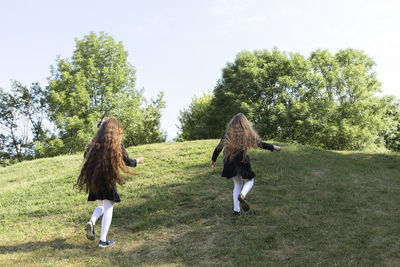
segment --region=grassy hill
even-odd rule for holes
[[[127,149],[131,157],[145,156],[145,163],[134,169],[136,175],[128,179],[124,187],[119,187],[122,202],[114,206],[114,215],[108,237],[117,240],[115,246],[102,250],[97,248],[97,241],[86,240],[84,227],[96,205],[86,201],[86,194],[73,189],[82,160],[81,154],[30,161],[0,169],[0,266],[35,265],[60,266],[147,266],[152,265],[185,266],[201,265],[240,266],[251,265],[260,266],[277,265],[400,266],[400,155],[328,151],[300,145],[283,144],[281,153],[260,150],[251,150],[252,165],[257,175],[253,189],[247,197],[252,209],[238,218],[232,216],[232,194],[233,182],[220,177],[222,166],[222,156],[218,161],[215,169],[209,169],[210,156],[218,140],[206,140],[189,142],[146,145]],[[101,223],[97,221],[96,232],[98,238]]]

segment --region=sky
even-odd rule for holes
[[[400,74],[400,0],[338,0],[334,1],[288,0],[167,0],[126,1],[82,0],[55,1],[35,0],[16,0],[10,1],[0,0],[0,87],[6,90],[10,88],[12,79],[27,85],[37,82],[46,87],[51,65],[55,66],[57,56],[70,59],[75,48],[75,39],[82,39],[92,31],[98,33],[103,30],[117,41],[121,41],[129,55],[128,60],[136,68],[136,88],[144,88],[146,97],[155,99],[159,91],[164,91],[166,104],[161,121],[161,126],[171,140],[176,137],[179,112],[190,105],[193,97],[212,92],[226,64],[234,61],[237,54],[244,50],[259,50],[276,48],[281,51],[300,53],[307,57],[315,49],[327,49],[332,53],[348,48],[361,50],[376,61],[375,71],[382,85],[383,94],[400,97],[400,86],[397,79]]]

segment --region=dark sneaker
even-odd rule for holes
[[[110,246],[114,244],[115,243],[114,240],[101,241],[100,239],[98,247],[101,248],[105,248]]]
[[[90,240],[94,240],[95,238],[94,226],[92,222],[90,220],[86,225],[85,229],[86,231],[86,237]]]
[[[250,208],[245,198],[241,193],[238,198],[238,201],[239,199],[241,209],[245,211],[248,211]]]
[[[240,211],[234,211],[233,214],[233,216],[240,216],[241,215]]]

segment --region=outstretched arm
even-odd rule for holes
[[[123,159],[126,165],[132,167],[136,167],[138,163],[139,164],[142,164],[144,162],[144,158],[143,157],[139,157],[136,159],[130,159],[128,153],[126,151],[124,146],[122,144],[122,147]]]
[[[212,158],[210,165],[211,168],[214,168],[215,167],[214,163],[215,163],[219,155],[223,148],[223,144],[225,136],[225,133],[224,133],[219,143],[216,147],[213,153]]]
[[[278,151],[278,152],[280,151],[280,147],[278,146],[273,145],[268,143],[262,142],[260,142],[258,146],[261,148],[266,149],[272,151]]]

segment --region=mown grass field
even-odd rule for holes
[[[233,182],[220,177],[222,166],[222,156],[218,161],[215,169],[208,168],[211,155],[218,139],[191,142],[156,144],[127,148],[131,157],[145,156],[145,163],[134,169],[136,175],[128,179],[124,187],[118,187],[122,202],[115,205],[113,219],[108,237],[116,240],[116,245],[106,249],[97,248],[97,241],[90,241],[85,238],[84,228],[96,204],[87,200],[86,194],[73,189],[82,160],[82,154],[35,160],[0,169],[0,266],[257,266],[400,266],[400,155],[353,152],[334,152],[293,144],[280,144],[283,150],[279,153],[260,150],[250,150],[253,168],[257,175],[253,189],[247,197],[252,210],[239,217],[232,217],[232,194]],[[100,231],[100,220],[95,229],[98,238]]]

